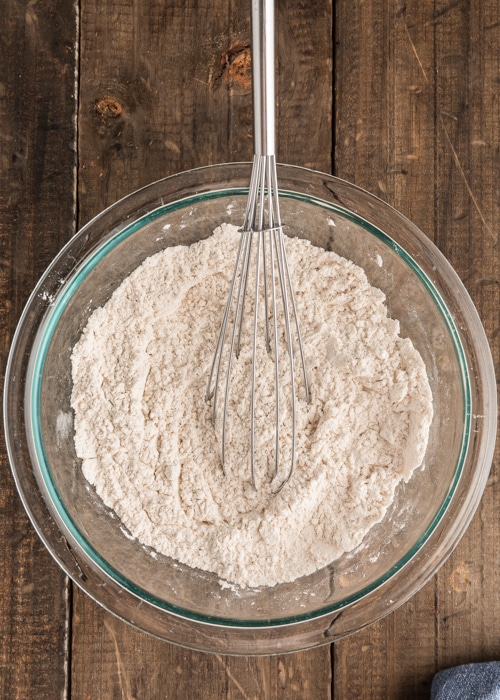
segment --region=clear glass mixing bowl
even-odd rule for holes
[[[73,445],[70,353],[94,308],[104,304],[124,278],[147,257],[169,245],[190,244],[209,235],[220,222],[242,223],[250,170],[249,164],[229,164],[189,171],[152,184],[123,199],[95,218],[73,237],[49,267],[28,301],[12,344],[4,394],[5,430],[13,473],[23,502],[36,530],[60,566],[72,579],[101,605],[133,625],[166,640],[197,649],[234,654],[266,654],[303,649],[329,642],[362,628],[401,605],[431,577],[454,548],[469,523],[483,493],[492,458],[496,431],[496,385],[490,352],[479,317],[458,276],[433,244],[408,220],[377,198],[332,176],[286,165],[278,167],[283,221],[288,235],[309,238],[314,244],[337,252],[363,267],[371,283],[385,292],[390,315],[400,321],[402,335],[410,337],[424,359],[433,395],[435,412],[424,467],[398,489],[394,504],[382,522],[371,530],[360,547],[310,576],[271,588],[251,589],[222,588],[216,575],[193,569],[148,550],[133,539],[85,481]]]

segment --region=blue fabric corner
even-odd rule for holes
[[[468,664],[442,670],[434,676],[431,689],[431,700],[500,700],[500,661]]]

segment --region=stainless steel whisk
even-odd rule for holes
[[[252,64],[254,131],[254,156],[247,204],[235,266],[207,385],[206,401],[212,400],[212,420],[215,427],[225,342],[229,339],[229,351],[226,358],[222,420],[222,467],[225,474],[226,432],[228,407],[233,357],[239,357],[251,258],[256,260],[253,319],[250,422],[250,455],[252,484],[256,489],[255,464],[256,356],[259,297],[263,295],[265,320],[265,340],[267,351],[274,354],[276,418],[274,479],[278,474],[280,457],[280,428],[281,420],[279,384],[278,307],[282,310],[290,373],[292,440],[290,461],[287,472],[275,492],[279,492],[290,479],[294,470],[296,454],[296,389],[291,316],[294,320],[303,376],[306,402],[310,402],[304,354],[296,306],[286,254],[279,205],[275,150],[274,17],[273,0],[252,0]],[[227,332],[232,317],[232,331]]]

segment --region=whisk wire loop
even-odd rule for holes
[[[283,310],[284,334],[289,363],[291,422],[291,446],[287,472],[274,492],[279,492],[290,479],[294,470],[296,455],[296,387],[291,315],[293,317],[301,362],[306,401],[310,401],[304,355],[290,273],[286,256],[279,204],[275,156],[255,155],[254,160],[245,217],[232,278],[207,385],[206,401],[212,400],[212,423],[216,425],[219,388],[224,362],[227,363],[222,414],[222,466],[225,474],[227,423],[233,358],[239,359],[244,323],[246,301],[249,295],[250,267],[255,259],[255,271],[253,296],[251,388],[250,395],[250,469],[252,486],[258,488],[255,470],[257,386],[257,355],[260,297],[264,297],[265,348],[270,356],[274,355],[275,435],[274,447],[275,453],[273,480],[278,476],[280,463],[281,415],[279,355],[279,307]],[[230,321],[233,325],[229,335],[229,349],[225,349]]]

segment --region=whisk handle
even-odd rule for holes
[[[254,153],[258,156],[275,156],[275,82],[274,73],[275,49],[274,0],[252,0],[252,70],[253,92],[254,130]]]

